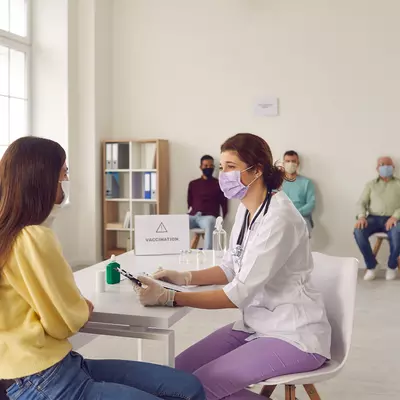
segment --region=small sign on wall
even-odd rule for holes
[[[135,255],[158,255],[179,254],[181,250],[188,250],[190,247],[189,215],[135,215]]]
[[[279,111],[278,108],[278,98],[276,97],[265,97],[258,100],[255,106],[255,115],[260,116],[264,116],[271,117],[278,116]]]

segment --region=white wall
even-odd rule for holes
[[[365,0],[306,0],[302,1],[284,0],[115,0],[113,17],[113,135],[117,138],[167,138],[171,145],[171,213],[185,212],[186,206],[187,183],[198,176],[198,160],[205,152],[218,156],[220,144],[229,136],[238,132],[252,132],[260,135],[268,141],[277,159],[286,149],[296,149],[302,156],[302,172],[314,180],[318,189],[314,237],[316,249],[342,255],[358,255],[352,236],[356,203],[365,182],[373,178],[376,158],[383,154],[397,156],[400,145],[398,106],[400,59],[400,26],[398,22],[400,3],[396,0],[369,1]],[[253,116],[253,105],[257,97],[274,94],[280,98],[281,116],[271,119]]]
[[[71,204],[56,220],[55,229],[62,243],[65,254],[71,265],[91,264],[101,259],[101,196],[100,141],[110,135],[111,125],[111,60],[110,62],[112,0],[34,0],[33,5],[33,37],[32,60],[33,72],[32,76],[33,96],[32,103],[33,125],[32,133],[37,136],[43,136],[60,142],[68,152],[68,163],[70,168],[71,190]]]
[[[36,136],[45,137],[59,142],[68,153],[70,137],[70,121],[68,104],[69,100],[68,57],[68,0],[38,0],[32,3],[32,17],[33,21],[32,28],[32,72],[31,76],[32,88],[32,134]],[[58,218],[55,225],[56,232],[63,245],[63,249],[66,257],[73,264],[77,262],[77,246],[71,239],[76,228],[78,207],[75,201],[76,196],[72,193],[72,202]],[[72,188],[74,193],[74,184]]]

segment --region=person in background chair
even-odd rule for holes
[[[364,258],[367,269],[364,279],[369,281],[375,279],[377,262],[369,242],[369,237],[376,233],[387,233],[390,246],[390,254],[388,262],[388,268],[386,272],[386,280],[392,280],[396,278],[397,274],[398,259],[400,255],[400,180],[393,176],[394,170],[394,165],[393,160],[389,157],[382,157],[378,159],[377,170],[379,174],[378,178],[368,183],[365,188],[358,203],[358,213],[354,233],[355,239],[360,250]]]
[[[291,150],[284,153],[284,160],[285,178],[282,189],[291,200],[297,209],[306,221],[310,236],[313,226],[312,213],[315,207],[315,189],[311,180],[298,174],[298,168],[300,164],[298,153],[295,151]]]
[[[227,200],[220,188],[218,180],[213,177],[214,167],[214,159],[209,155],[204,155],[201,159],[200,168],[202,172],[202,176],[198,179],[191,181],[188,188],[188,204],[190,216],[190,229],[200,228],[205,230],[204,249],[212,249],[212,235],[217,217],[220,216],[221,208],[224,219],[228,211]]]

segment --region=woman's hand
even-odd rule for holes
[[[188,271],[186,272],[180,272],[172,270],[165,270],[161,268],[157,271],[157,272],[153,274],[153,278],[174,284],[179,285],[190,285],[190,284],[192,280],[192,273]]]
[[[85,300],[88,306],[89,310],[89,319],[90,319],[94,310],[94,306],[92,302],[90,300],[86,299]]]
[[[147,287],[142,286],[142,287],[135,285],[135,290],[138,296],[140,303],[144,306],[168,306],[173,307],[174,305],[175,292],[171,290],[164,288],[152,279],[148,277],[140,276],[138,278],[142,284],[143,284]]]

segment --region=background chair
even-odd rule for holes
[[[373,254],[375,255],[375,258],[378,254],[382,244],[384,240],[388,240],[388,235],[385,233],[377,233],[371,236],[377,239],[376,240],[373,250]]]
[[[331,379],[339,373],[347,360],[350,349],[354,315],[358,266],[358,261],[353,258],[342,258],[329,256],[318,253],[313,253],[314,267],[311,277],[312,283],[323,294],[328,319],[332,328],[331,360],[322,367],[315,371],[278,377],[262,382],[264,386],[261,392],[263,396],[270,397],[277,385],[285,385],[286,400],[296,400],[295,393],[296,385],[303,385],[311,400],[322,400],[314,387],[315,383]]]
[[[380,250],[382,244],[384,240],[388,241],[388,235],[385,233],[377,233],[372,235],[372,237],[376,239],[375,244],[373,248],[373,253],[376,258]],[[398,263],[398,267],[400,271],[400,258],[399,256]]]
[[[205,229],[195,228],[190,231],[194,233],[194,236],[191,242],[191,247],[192,249],[196,249],[201,238],[203,238],[204,240]]]
[[[388,235],[385,233],[377,233],[372,235],[372,237],[376,239],[375,244],[373,248],[373,253],[375,257],[377,257],[380,250],[382,244],[384,240],[388,241]],[[398,267],[400,271],[400,256],[398,259]]]

